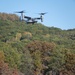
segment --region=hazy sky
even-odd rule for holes
[[[33,17],[37,17],[40,16],[36,13],[44,12],[48,12],[44,17],[44,22],[43,23],[45,26],[52,27],[52,26],[57,27],[63,29],[71,29],[75,28],[75,0],[0,0],[0,12],[13,13],[16,11],[26,10],[24,11],[26,11],[25,15]]]

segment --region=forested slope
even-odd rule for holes
[[[59,28],[53,27],[47,27],[39,23],[33,25],[31,24],[27,24],[23,21],[24,22],[19,21],[19,17],[16,15],[12,14],[0,13],[0,75],[53,75],[75,75],[75,29],[63,30]]]

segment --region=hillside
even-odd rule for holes
[[[54,75],[70,75],[74,75],[75,73],[75,29],[63,30],[59,28],[51,27],[47,27],[39,23],[33,25],[31,24],[27,24],[24,22],[19,21],[19,17],[16,15],[12,14],[0,13],[0,75],[39,75],[37,74],[44,75],[49,75],[50,73]]]

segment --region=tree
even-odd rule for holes
[[[75,74],[75,54],[73,53],[69,50],[68,49],[65,53],[65,69]]]
[[[20,71],[26,75],[33,75],[33,63],[32,65],[33,61],[31,57],[30,53],[26,48],[25,50],[24,48],[23,53],[21,57],[21,63],[19,69],[20,67]]]
[[[34,70],[35,71],[39,74],[39,72],[40,74],[42,70],[47,68],[48,64],[47,64],[50,58],[50,56],[51,56],[54,49],[56,45],[54,44],[56,43],[52,43],[40,41],[34,41],[28,44],[26,45],[28,46],[26,46],[28,50],[29,50],[33,60]]]

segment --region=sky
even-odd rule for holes
[[[30,16],[34,18],[34,17],[38,17],[40,16],[36,13],[47,12],[46,16],[45,14],[44,17],[44,22],[41,24],[45,24],[43,25],[50,27],[55,27],[63,29],[74,29],[75,27],[75,0],[0,0],[0,12],[10,13],[19,15],[19,16],[21,15],[13,12],[18,11],[25,10],[26,11],[25,15],[28,16]]]

